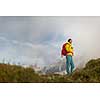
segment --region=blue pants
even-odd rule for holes
[[[68,55],[66,57],[66,68],[67,74],[68,74],[72,73],[74,68],[74,64],[72,56]]]

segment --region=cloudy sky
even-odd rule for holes
[[[99,54],[100,48],[99,44],[100,32],[100,17],[0,17],[0,62],[2,62],[4,58],[6,62],[18,63],[19,62],[22,64],[37,64],[40,66],[44,66],[53,63],[59,59],[61,59],[60,56],[61,45],[69,38],[72,38],[75,51],[75,57],[77,58],[81,57],[85,59],[86,58],[95,58],[100,57],[100,52]]]

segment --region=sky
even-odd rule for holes
[[[81,58],[83,60],[91,59],[92,58],[96,58],[100,57],[100,48],[99,44],[100,30],[100,17],[73,17],[63,16],[57,17],[59,16],[51,17],[42,16],[38,17],[37,16],[31,17],[17,17],[11,16],[13,17],[7,16],[9,17],[0,17],[0,61],[1,63],[4,59],[6,61],[4,62],[19,63],[27,65],[36,64],[41,67],[41,66],[45,66],[53,63],[59,60],[59,59],[63,59],[60,56],[61,48],[62,44],[67,41],[68,38],[72,38],[73,42],[74,50],[75,51],[74,58],[77,59],[75,63],[80,62]]]

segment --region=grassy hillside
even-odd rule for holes
[[[51,82],[56,83],[64,83],[62,82],[68,83],[75,82],[73,83],[81,82],[79,83],[85,82],[83,83],[96,82],[100,82],[100,57],[99,59],[93,60],[91,60],[87,63],[85,68],[81,69],[77,69],[70,75],[64,75],[52,74],[44,75],[40,75],[36,73],[35,72],[32,68],[25,68],[20,66],[7,64],[0,64],[0,82],[4,82],[17,83],[28,83],[26,82],[31,83],[53,83]]]
[[[0,64],[0,82],[40,82],[41,80],[38,74],[36,74],[32,68],[25,68],[20,66],[14,65],[4,64]]]

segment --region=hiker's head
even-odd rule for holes
[[[71,43],[72,43],[72,39],[68,39],[68,42]]]

